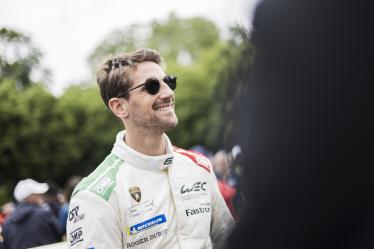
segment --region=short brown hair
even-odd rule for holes
[[[151,61],[161,65],[162,59],[158,51],[152,49],[146,48],[142,48],[132,52],[123,54],[115,56],[111,58],[106,59],[102,65],[98,68],[96,75],[97,82],[99,86],[100,90],[101,96],[106,106],[108,107],[108,103],[111,98],[116,97],[123,93],[127,92],[132,83],[130,77],[129,79],[128,70],[130,68],[136,68],[136,65],[142,62]],[[128,100],[128,95],[123,96]]]

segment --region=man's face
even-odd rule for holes
[[[129,91],[128,108],[128,115],[127,120],[133,128],[137,129],[137,128],[153,132],[162,133],[176,126],[178,122],[178,119],[174,111],[174,100],[175,96],[173,92],[166,83],[161,80],[166,76],[161,66],[153,62],[143,62],[138,64],[136,68],[130,71],[130,77],[133,83],[129,88],[133,88],[143,83],[150,78],[155,78],[159,79],[161,85],[160,86],[159,92],[154,95],[149,94],[142,86],[130,92]]]
[[[230,172],[230,163],[226,154],[219,152],[213,157],[212,164],[213,162],[213,165],[214,171],[221,175],[221,176],[225,178]]]

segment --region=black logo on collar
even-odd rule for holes
[[[170,165],[173,161],[173,157],[171,157],[167,158],[164,162],[164,165]]]

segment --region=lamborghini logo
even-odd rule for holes
[[[141,192],[139,187],[136,186],[134,187],[129,188],[129,192],[132,197],[135,201],[140,202],[141,198]]]

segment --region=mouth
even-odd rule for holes
[[[164,103],[163,103],[156,105],[154,109],[157,111],[169,111],[174,109],[173,102],[173,100],[168,101],[170,102]]]

